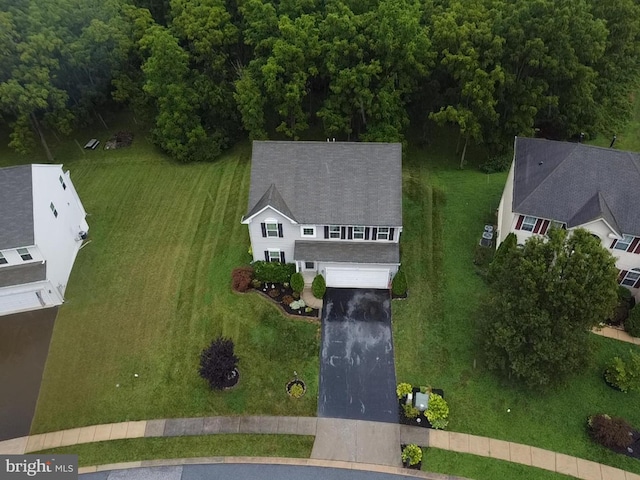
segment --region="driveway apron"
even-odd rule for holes
[[[391,324],[390,294],[388,290],[328,288],[325,296],[322,314],[322,338],[318,412],[319,417],[352,419],[398,423],[398,411],[396,393],[396,382]]]
[[[49,348],[53,328],[58,308],[47,309],[4,316],[0,316],[0,441],[29,434],[39,392],[43,371]]]

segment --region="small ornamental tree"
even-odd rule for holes
[[[531,237],[522,248],[509,247],[497,252],[490,274],[490,293],[480,313],[482,348],[487,366],[530,388],[540,388],[559,383],[588,365],[590,331],[613,312],[618,300],[617,271],[614,257],[587,230],[579,229],[571,232],[553,227],[548,233],[548,239]]]
[[[312,283],[312,292],[315,298],[321,299],[324,297],[326,290],[326,284],[325,280],[323,276],[319,274],[314,279]]]
[[[231,386],[230,380],[234,378],[234,371],[237,367],[239,359],[234,354],[234,345],[231,339],[219,337],[213,340],[209,347],[203,350],[200,357],[200,364],[199,373],[201,377],[208,381],[211,389],[218,390]]]
[[[618,417],[611,417],[605,414],[600,414],[590,417],[588,423],[590,436],[595,441],[608,448],[619,449],[623,449],[631,445],[633,441],[631,426],[623,419]]]
[[[297,272],[292,274],[290,282],[291,289],[295,292],[300,293],[303,291],[304,287],[304,279],[301,273]]]
[[[237,267],[232,272],[232,290],[239,292],[246,292],[249,288],[253,279],[253,267]]]

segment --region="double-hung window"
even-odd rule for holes
[[[340,239],[341,237],[341,227],[339,226],[329,226],[329,238],[332,239]]]
[[[389,227],[379,227],[377,231],[377,240],[389,240]]]
[[[622,285],[628,286],[630,287],[634,287],[640,278],[640,269],[632,269],[634,270],[629,270],[619,283]]]
[[[20,248],[18,249],[17,250],[18,255],[19,254],[23,261],[26,261],[34,259],[33,258],[27,248]]]
[[[313,238],[316,236],[315,229],[315,227],[311,226],[304,226],[306,227],[302,227],[302,237],[306,237]]]
[[[629,235],[623,235],[623,237],[621,240],[617,240],[614,245],[614,249],[626,251],[634,239],[634,237]]]
[[[280,262],[281,260],[281,255],[279,250],[269,250],[269,262]]]
[[[265,225],[267,237],[278,237],[279,235],[278,228],[278,224],[274,222],[275,223],[269,223],[268,221]]]
[[[521,230],[532,232],[534,229],[537,221],[537,217],[528,216],[524,216],[524,218],[521,226]]]
[[[3,265],[8,263],[7,259],[4,256],[0,251],[0,265]]]
[[[361,226],[355,226],[354,225],[352,234],[354,240],[362,240],[364,239],[365,227]]]

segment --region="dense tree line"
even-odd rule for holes
[[[347,139],[400,141],[410,121],[457,125],[464,146],[470,141],[485,144],[495,150],[509,144],[515,134],[530,134],[535,126],[558,137],[614,131],[630,115],[630,95],[636,89],[640,70],[640,7],[635,0],[532,0],[516,2],[505,0],[49,0],[0,0],[0,119],[11,127],[11,147],[26,152],[39,140],[47,150],[43,128],[66,134],[78,124],[100,120],[99,108],[113,101],[125,103],[152,121],[154,141],[180,161],[210,159],[246,132],[256,140],[274,132],[296,139],[312,125],[320,126],[326,136]]]

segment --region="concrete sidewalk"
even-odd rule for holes
[[[608,326],[592,329],[592,333],[602,336],[637,345],[640,345],[640,338],[636,337],[633,337],[626,332],[622,329]]]
[[[199,435],[235,433],[308,435],[316,437],[310,462],[337,461],[374,463],[386,468],[395,468],[400,457],[400,443],[414,443],[422,446],[488,457],[539,468],[586,480],[640,480],[640,475],[591,461],[522,444],[462,433],[391,424],[339,419],[320,419],[313,417],[285,417],[249,416],[245,417],[213,417],[153,420],[97,425],[24,437],[0,442],[0,454],[24,454],[46,449],[85,443],[130,438]],[[339,440],[344,436],[348,451],[340,451]],[[399,429],[399,440],[395,431],[386,431],[386,427]],[[382,441],[378,447],[376,441]]]
[[[317,423],[316,438],[310,458],[317,459],[374,464],[396,467],[402,467],[400,455],[400,425],[388,423],[338,419],[332,418],[318,418]]]

